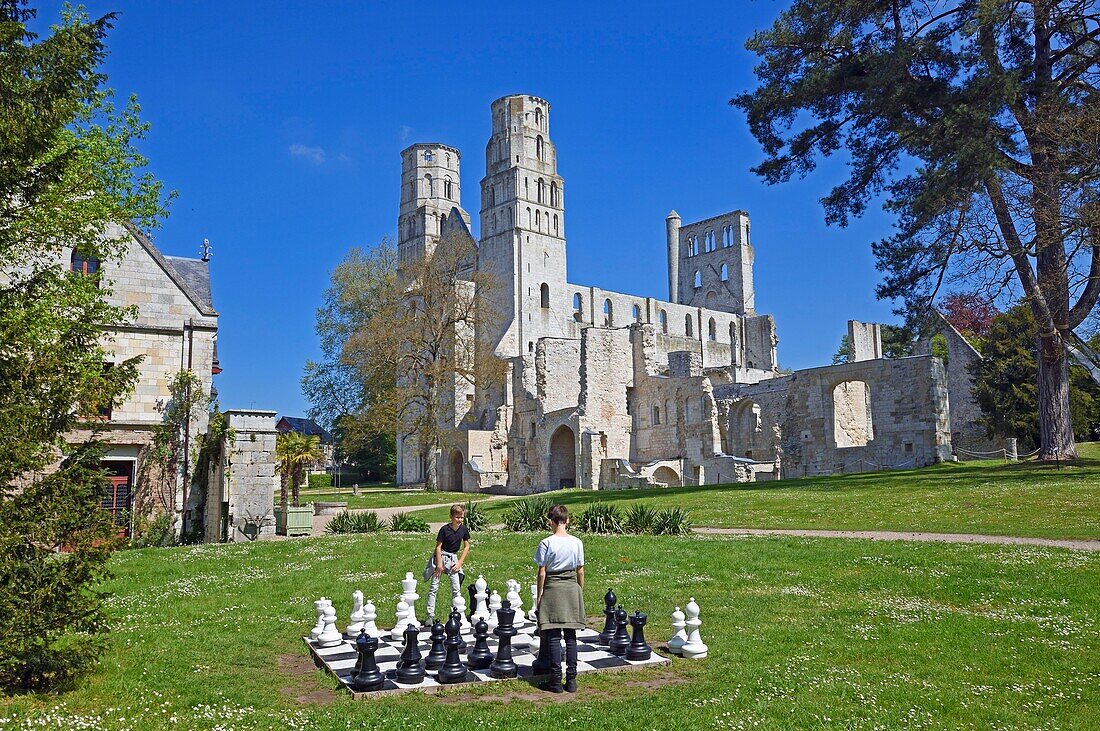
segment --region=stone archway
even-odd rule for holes
[[[461,451],[455,450],[450,457],[450,471],[451,475],[449,490],[457,492],[463,492],[463,457]]]
[[[673,468],[666,466],[662,466],[655,470],[652,476],[653,481],[670,486],[679,486],[681,482],[679,476]]]
[[[554,431],[550,441],[550,457],[548,475],[549,486],[554,489],[576,486],[576,449],[574,432],[568,426],[562,425]]]

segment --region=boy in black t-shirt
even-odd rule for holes
[[[441,527],[438,533],[434,551],[425,569],[424,577],[425,581],[431,581],[427,601],[427,625],[435,616],[436,599],[442,574],[446,573],[450,578],[452,594],[452,600],[461,594],[461,585],[463,576],[462,567],[470,549],[470,532],[464,524],[465,507],[455,503],[450,510],[450,523]]]

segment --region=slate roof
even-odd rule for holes
[[[313,420],[308,418],[284,416],[279,419],[276,425],[276,429],[281,432],[292,431],[310,436],[319,436],[322,444],[329,444],[333,443],[333,438],[331,434]]]
[[[167,257],[162,254],[143,231],[131,222],[127,221],[122,223],[129,233],[134,237],[203,315],[216,318],[218,314],[212,305],[208,263],[199,260],[176,257]]]

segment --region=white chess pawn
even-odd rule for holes
[[[674,636],[669,639],[667,644],[670,651],[677,655],[682,655],[682,647],[688,640],[685,630],[686,625],[684,612],[677,606],[672,614],[672,626],[674,630]]]
[[[530,584],[531,607],[528,611],[528,618],[532,623],[537,623],[537,584]]]
[[[324,608],[332,603],[322,596],[320,599],[315,601],[314,604],[316,615],[315,627],[311,631],[311,639],[316,640],[324,630]]]
[[[396,613],[396,619],[395,624],[390,633],[391,640],[396,641],[401,641],[405,630],[408,624],[409,606],[402,598],[397,604]]]
[[[516,610],[513,622],[513,626],[520,627],[525,624],[524,615],[522,609],[522,603],[518,591],[518,583],[513,581],[509,581],[506,599],[510,607]]]
[[[700,608],[692,597],[686,607],[686,625],[688,629],[688,638],[681,648],[682,657],[693,659],[701,659],[706,657],[709,647],[701,641],[699,628],[701,624],[699,617]]]
[[[317,639],[317,644],[321,647],[329,647],[338,645],[342,643],[344,638],[338,630],[336,626],[336,611],[331,605],[327,605],[324,611],[324,630]]]
[[[353,638],[357,637],[364,625],[365,619],[363,610],[364,596],[360,590],[355,590],[352,595],[353,603],[353,608],[350,617],[350,622],[347,628],[346,633]]]
[[[412,572],[407,572],[405,578],[401,581],[402,587],[402,598],[409,607],[409,611],[407,624],[413,624],[419,627],[419,622],[416,616],[416,610],[415,603],[419,596],[416,592],[416,587],[417,581]]]
[[[482,575],[479,575],[477,580],[474,584],[475,588],[475,598],[476,604],[471,619],[475,622],[480,619],[487,619],[489,612],[486,601],[488,597],[487,588],[487,584]]]
[[[458,611],[460,619],[460,632],[472,632],[472,626],[466,615],[466,599],[460,594],[453,598],[452,603],[452,607]]]
[[[368,601],[363,610],[364,622],[363,629],[369,636],[381,639],[382,633],[377,626],[376,622],[377,614],[377,609],[375,605],[372,601]]]
[[[490,633],[498,626],[499,620],[496,612],[502,607],[502,599],[499,593],[494,590],[491,595],[489,601],[489,616],[486,621],[489,627]]]

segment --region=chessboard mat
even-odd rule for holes
[[[489,669],[468,671],[466,680],[460,683],[442,684],[436,678],[436,671],[426,670],[422,683],[410,685],[395,681],[397,663],[403,650],[403,640],[391,641],[389,630],[384,630],[375,656],[379,669],[386,678],[381,690],[360,692],[350,689],[351,675],[358,658],[353,638],[345,632],[342,644],[329,647],[321,647],[308,636],[303,638],[317,665],[336,677],[356,699],[412,691],[432,692],[482,682],[499,680],[491,675]],[[606,646],[599,646],[597,630],[585,629],[577,631],[578,673],[627,669],[637,666],[670,664],[670,660],[654,651],[648,660],[633,661],[611,653]],[[512,638],[512,656],[521,679],[536,678],[531,667],[536,655],[528,649],[527,644],[534,629],[533,623],[517,628],[520,633]],[[423,658],[431,649],[430,628],[421,628],[418,644]],[[467,642],[467,648],[461,651],[463,661],[474,643],[472,630],[464,629],[460,636]],[[490,633],[487,644],[495,656],[499,640]]]

